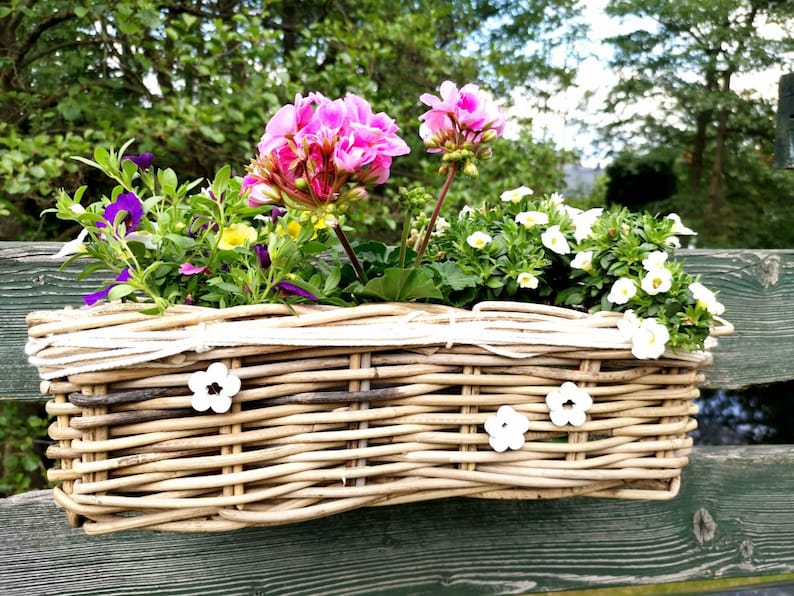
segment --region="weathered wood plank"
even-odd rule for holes
[[[684,475],[683,491],[675,500],[655,502],[623,501],[577,498],[549,501],[484,501],[460,499],[357,511],[296,525],[213,534],[131,532],[90,538],[66,525],[63,513],[52,504],[47,490],[0,501],[0,543],[4,548],[0,592],[6,596],[84,594],[105,595],[280,594],[505,594],[751,576],[794,573],[794,447],[766,447],[698,448]]]
[[[202,594],[437,594],[510,594],[552,590],[657,583],[698,579],[794,573],[794,448],[753,447],[749,448],[699,448],[685,475],[682,493],[676,500],[657,502],[617,501],[578,498],[529,502],[453,500],[357,511],[297,525],[245,530],[222,534],[158,534],[138,531],[92,538],[67,527],[62,512],[51,504],[49,492],[43,491],[0,501],[0,542],[4,547],[0,594],[194,594],[199,584]]]
[[[687,263],[687,271],[702,275],[706,284],[719,290],[721,300],[727,307],[726,316],[736,328],[734,335],[721,339],[715,358],[715,366],[706,371],[706,386],[714,388],[734,389],[756,384],[766,384],[794,379],[794,251],[756,251],[734,250],[718,251],[695,250],[681,252]]]
[[[735,334],[722,340],[717,352],[715,366],[707,370],[706,386],[718,388],[733,388],[794,379],[794,251],[714,251],[681,251],[691,272],[703,275],[707,284],[717,288],[728,309],[728,317],[737,329]],[[30,310],[82,305],[81,295],[97,288],[97,281],[75,281],[76,270],[59,271],[59,263],[51,258],[61,245],[54,243],[0,243],[0,398],[39,399],[37,374],[28,364],[22,350],[26,337],[25,316]]]

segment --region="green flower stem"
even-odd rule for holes
[[[413,211],[409,210],[405,215],[403,222],[403,226],[400,243],[399,262],[400,268],[405,268],[405,264],[408,238],[410,233],[411,223],[413,216]]]
[[[346,253],[350,259],[351,263],[355,270],[359,281],[363,284],[367,283],[368,279],[359,260],[358,259],[340,225],[337,225],[332,226],[335,232]]]
[[[453,180],[457,172],[457,162],[451,162],[445,182],[441,189],[432,214],[430,219],[420,248],[414,263],[414,268],[418,267],[428,246],[430,237],[433,231],[443,203],[447,195]]]

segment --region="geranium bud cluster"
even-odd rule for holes
[[[420,116],[421,123],[419,133],[429,153],[442,153],[441,173],[446,174],[450,163],[463,163],[462,170],[466,176],[477,177],[476,161],[491,158],[492,150],[487,145],[494,142],[503,133],[505,124],[504,116],[498,108],[477,85],[467,84],[459,89],[450,81],[445,81],[440,87],[440,97],[430,94],[423,94],[419,99],[431,109]]]

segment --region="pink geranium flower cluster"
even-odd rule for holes
[[[504,116],[500,110],[478,86],[470,83],[458,88],[452,81],[445,81],[440,87],[440,97],[427,93],[423,94],[419,99],[431,109],[420,116],[421,123],[419,134],[431,153],[443,152],[448,153],[462,149],[476,150],[481,144],[488,142],[503,134],[505,123]]]
[[[330,205],[363,198],[367,195],[366,186],[384,183],[389,177],[393,157],[409,153],[409,146],[397,135],[398,127],[386,113],[374,113],[368,102],[353,93],[333,101],[318,93],[312,93],[305,97],[297,95],[294,104],[283,105],[268,123],[258,146],[258,155],[251,163],[243,182],[243,190],[250,190],[249,205],[282,204],[325,217],[331,213]]]

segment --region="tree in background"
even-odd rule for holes
[[[611,139],[620,138],[631,151],[663,148],[676,152],[680,190],[669,206],[679,209],[701,231],[700,243],[712,246],[753,246],[747,242],[762,242],[769,248],[794,244],[792,200],[794,193],[789,179],[771,170],[774,135],[774,106],[749,92],[739,90],[737,78],[794,60],[794,3],[777,0],[716,0],[706,3],[696,0],[610,0],[606,11],[612,16],[639,18],[633,31],[608,39],[616,51],[612,63],[621,80],[610,92],[607,111],[616,117],[605,130]],[[773,236],[766,227],[777,228]]]
[[[535,78],[564,85],[571,73],[547,65],[548,53],[568,35],[579,35],[581,28],[566,25],[576,22],[578,0],[479,0],[388,2],[377,0],[270,0],[117,0],[111,3],[91,0],[13,0],[0,5],[0,199],[17,217],[2,219],[0,238],[50,238],[69,231],[41,228],[37,217],[59,187],[76,188],[92,175],[69,157],[89,154],[95,144],[116,145],[135,137],[134,150],[154,152],[159,167],[171,166],[186,177],[206,177],[223,164],[247,164],[268,116],[298,93],[318,91],[334,98],[350,91],[366,97],[376,109],[386,111],[401,124],[405,138],[414,139],[414,155],[395,164],[395,175],[409,182],[426,174],[417,166],[423,151],[417,135],[420,93],[434,90],[446,77],[460,82],[473,81],[502,93]],[[372,221],[390,217],[385,202],[371,201],[368,216]]]

